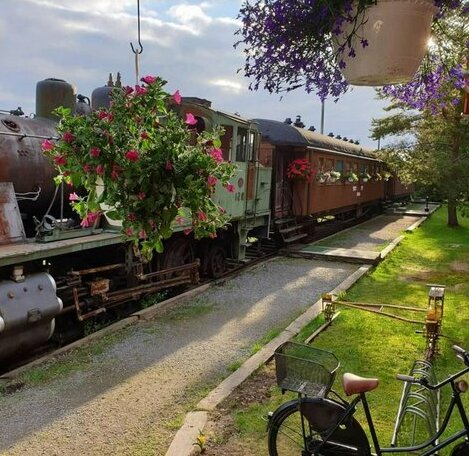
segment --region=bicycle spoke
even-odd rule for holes
[[[297,411],[289,415],[280,425],[278,429],[277,440],[277,452],[278,456],[297,455],[301,455],[302,451],[304,448],[304,441],[302,433],[301,417],[299,412]]]

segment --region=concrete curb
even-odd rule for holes
[[[180,456],[184,454],[196,454],[199,452],[197,447],[194,443],[207,422],[208,417],[208,413],[204,411],[198,411],[194,412],[189,412],[186,416],[185,421],[183,425],[172,442],[165,456]],[[189,447],[191,449],[190,453],[187,452]]]
[[[421,217],[413,224],[404,231],[408,232],[412,232],[420,226],[427,218],[428,217]]]

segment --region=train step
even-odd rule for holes
[[[300,234],[290,237],[283,239],[285,243],[292,243],[304,238],[308,236],[306,233],[300,233]]]
[[[285,235],[295,231],[297,231],[303,227],[303,225],[296,225],[291,227],[280,229],[278,230],[280,234]]]

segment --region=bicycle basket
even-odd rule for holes
[[[275,352],[277,384],[283,390],[293,391],[310,396],[325,396],[331,388],[335,377],[335,374],[340,364],[334,353],[312,347],[308,345],[292,342],[286,342],[279,347]]]

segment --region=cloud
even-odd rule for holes
[[[213,22],[212,18],[206,14],[200,6],[194,5],[181,4],[174,6],[169,9],[168,14],[174,19],[185,26],[190,31],[195,34],[200,34],[207,27]]]
[[[227,79],[218,79],[209,81],[212,85],[219,87],[223,90],[236,94],[239,94],[244,88],[242,84],[236,81]]]

